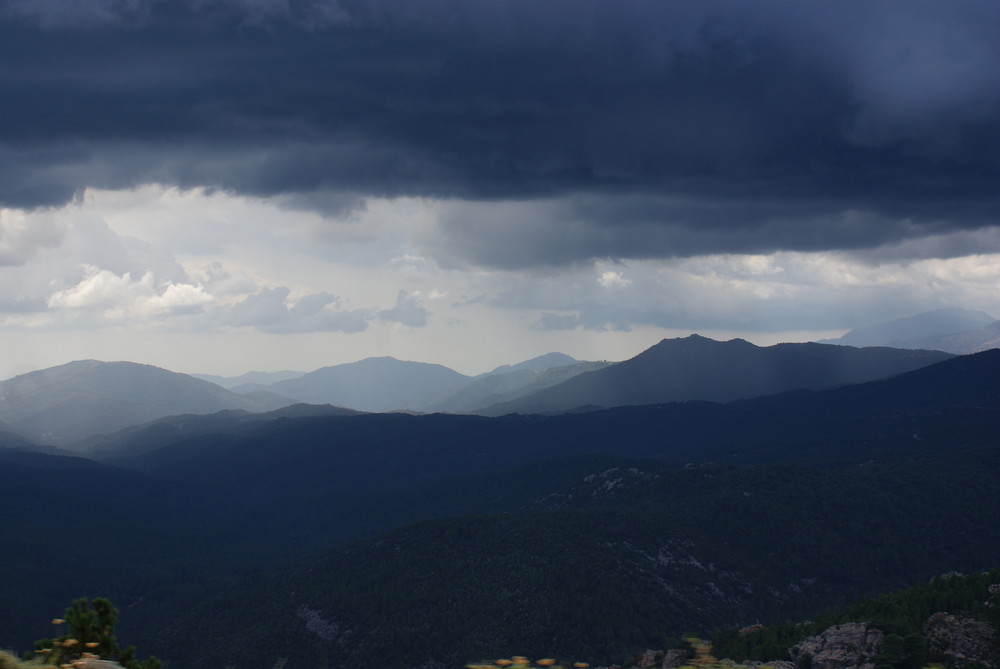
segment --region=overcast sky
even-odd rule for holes
[[[128,359],[186,372],[235,374],[253,369],[310,369],[375,355],[438,362],[470,374],[558,349],[581,359],[627,359],[662,338],[697,332],[718,338],[740,336],[760,344],[835,336],[851,328],[949,305],[1000,314],[1000,4],[995,0],[901,1],[422,0],[0,0],[0,377],[81,358]]]

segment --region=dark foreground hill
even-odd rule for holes
[[[389,668],[460,666],[467,660],[520,654],[614,661],[689,631],[706,634],[716,627],[810,617],[865,594],[901,586],[949,569],[980,570],[1000,561],[1000,496],[984,496],[1000,474],[1000,454],[994,450],[910,462],[820,469],[787,465],[675,467],[657,472],[612,469],[538,503],[534,511],[498,516],[428,521],[345,547],[323,557],[236,582],[224,593],[207,596],[161,628],[158,656],[173,652],[178,663],[194,668],[285,658],[299,666],[377,666]]]
[[[306,417],[359,415],[363,412],[327,405],[293,404],[276,410],[256,413],[242,410],[227,410],[209,414],[185,414],[168,416],[151,422],[127,427],[111,434],[96,435],[69,445],[70,449],[96,459],[110,459],[124,455],[133,457],[160,449],[176,443],[206,436],[245,434],[250,434],[271,423]]]
[[[558,385],[483,409],[479,413],[496,416],[508,413],[538,413],[568,411],[584,407],[609,407],[695,400],[725,402],[801,389],[815,390],[870,381],[917,369],[947,359],[952,355],[937,351],[919,351],[884,348],[856,348],[810,343],[759,347],[742,339],[720,342],[696,335],[685,338],[665,340],[629,360],[598,370],[576,376]]]
[[[84,360],[25,374],[0,382],[0,419],[21,434],[39,443],[64,445],[91,435],[114,432],[127,426],[151,421],[161,417],[183,413],[204,414],[229,409],[256,411],[275,409],[292,402],[273,395],[244,397],[203,380],[151,366],[127,362],[106,362]]]
[[[76,457],[58,456],[0,448],[0,470],[4,477],[0,490],[0,536],[4,537],[0,558],[0,647],[25,650],[34,639],[51,634],[47,621],[59,614],[74,597],[106,595],[126,607],[139,607],[143,601],[168,601],[185,583],[243,571],[272,561],[279,550],[253,535],[254,519],[234,505],[223,507],[213,504],[197,489]]]

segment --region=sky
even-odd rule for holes
[[[131,360],[183,372],[234,375],[250,370],[311,369],[380,355],[439,363],[471,375],[556,350],[588,360],[625,360],[666,337],[698,333],[720,339],[741,337],[761,345],[836,336],[854,328],[946,306],[978,309],[1000,318],[1000,4],[994,0],[805,2],[789,0],[0,0],[0,378],[78,359]]]

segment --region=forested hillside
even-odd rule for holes
[[[720,626],[810,618],[831,607],[846,605],[857,597],[899,587],[947,569],[980,570],[994,564],[1000,555],[1000,501],[980,495],[1000,474],[1000,457],[993,450],[904,463],[826,468],[782,465],[670,467],[656,472],[637,469],[609,470],[535,502],[530,508],[514,514],[427,521],[342,548],[315,560],[233,582],[221,593],[205,592],[196,606],[164,624],[160,641],[188,666],[204,667],[275,650],[303,665],[413,667],[430,658],[451,666],[470,658],[501,656],[514,648],[531,656],[586,657],[600,662],[619,661],[638,649],[662,646],[665,638],[693,631],[705,635]],[[227,642],[224,630],[245,630]],[[142,644],[162,654],[152,638]]]

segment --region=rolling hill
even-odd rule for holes
[[[397,360],[391,357],[378,357],[319,369],[297,378],[279,382],[268,386],[271,391],[303,402],[315,404],[331,404],[363,411],[383,412],[408,408],[415,398],[425,394],[447,392],[467,383],[471,378],[441,365]]]
[[[512,365],[504,365],[475,377],[466,376],[440,365],[398,360],[390,357],[370,358],[356,362],[325,367],[305,375],[264,386],[258,384],[240,386],[235,389],[241,392],[251,389],[265,389],[309,403],[327,403],[365,411],[383,412],[397,410],[408,410],[428,412],[466,412],[497,401],[517,396],[525,392],[557,383],[577,373],[595,368],[601,363],[581,363],[562,353],[550,353]],[[563,369],[562,373],[552,373],[553,368]]]
[[[25,374],[0,382],[0,419],[22,435],[42,444],[65,445],[92,435],[113,432],[127,426],[147,422],[161,417],[184,413],[205,414],[227,409],[258,411],[275,409],[293,402],[270,394],[254,397],[244,397],[208,382],[148,365],[125,362],[106,362],[84,360]]]

